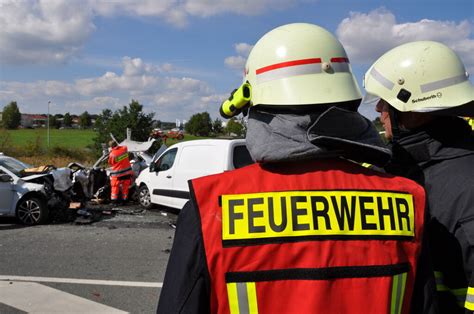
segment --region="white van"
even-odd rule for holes
[[[205,140],[195,140],[177,143],[171,146],[165,151],[154,161],[150,164],[149,168],[142,171],[136,180],[136,184],[139,189],[138,197],[141,205],[146,208],[150,208],[154,205],[159,205],[174,208],[180,210],[190,198],[188,180],[207,175],[219,173],[230,170],[236,169],[253,163],[252,159],[245,145],[245,140],[241,139],[228,140],[224,139],[207,139]]]

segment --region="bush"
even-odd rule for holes
[[[11,137],[9,133],[5,130],[4,129],[0,129],[0,152],[2,152],[5,154],[9,155],[13,150],[13,146],[11,141]]]

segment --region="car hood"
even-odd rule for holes
[[[27,182],[32,181],[38,178],[45,177],[51,175],[48,173],[45,173],[41,174],[37,174],[21,177],[22,180]]]
[[[38,179],[47,177],[52,176],[54,180],[53,183],[54,190],[58,191],[63,192],[71,188],[73,184],[71,177],[71,173],[72,173],[71,169],[63,167],[65,168],[60,168],[52,170],[46,173],[30,175],[21,178],[23,181],[28,182],[38,183]]]

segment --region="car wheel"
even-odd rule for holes
[[[17,206],[16,215],[17,219],[22,223],[28,225],[35,225],[43,223],[47,220],[48,216],[48,210],[46,205],[40,198],[33,196],[26,196],[18,202]]]
[[[145,209],[149,209],[153,208],[154,204],[151,201],[151,197],[150,192],[146,185],[142,185],[139,189],[138,196],[138,200],[141,206],[145,208]]]

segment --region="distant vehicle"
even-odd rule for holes
[[[173,139],[182,140],[184,137],[184,131],[177,128],[172,128],[174,129],[169,130],[166,134],[167,137]]]
[[[66,168],[52,169],[45,167],[34,168],[14,158],[0,154],[0,216],[11,217],[17,217],[20,222],[29,225],[34,225],[47,222],[51,210],[65,210],[69,207],[70,199],[70,190],[72,186],[71,175],[71,170]]]
[[[156,128],[154,129],[153,129],[150,135],[150,137],[155,139],[162,138],[164,136],[164,132],[160,128]]]
[[[253,163],[253,161],[245,145],[245,140],[241,139],[228,140],[222,139],[208,139],[204,140],[197,140],[182,142],[172,145],[150,164],[149,168],[142,171],[136,180],[136,184],[139,189],[138,198],[141,205],[146,208],[150,208],[155,205],[159,205],[177,209],[181,209],[190,198],[189,191],[188,180],[203,176],[240,168]]]

